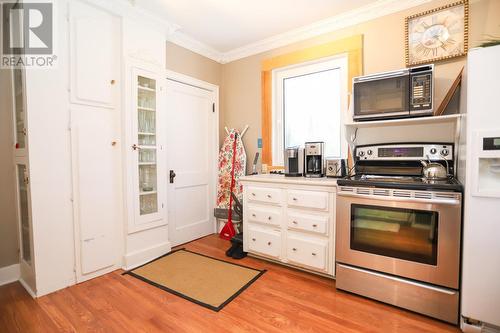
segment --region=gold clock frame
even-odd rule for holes
[[[424,64],[433,62],[438,61],[446,60],[457,57],[465,56],[468,51],[468,41],[469,19],[469,0],[462,0],[450,4],[429,10],[416,14],[409,16],[405,18],[405,57],[406,67],[410,66]],[[427,60],[410,63],[409,56],[409,21],[418,17],[425,16],[431,14],[453,7],[464,5],[464,51],[458,54],[451,55],[433,58]]]

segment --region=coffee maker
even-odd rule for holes
[[[304,163],[304,148],[296,146],[298,147],[290,147],[285,149],[284,154],[285,176],[290,177],[299,177],[303,175]]]
[[[305,177],[324,177],[324,142],[305,142]]]

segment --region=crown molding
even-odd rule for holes
[[[330,32],[358,24],[424,4],[434,0],[380,0],[373,3],[308,25],[249,44],[224,53],[220,63],[226,63],[264,52],[287,45],[321,35]]]
[[[434,1],[435,0],[379,0],[375,2],[335,16],[280,34],[225,52],[221,52],[210,46],[195,39],[182,31],[182,27],[156,17],[156,21],[165,27],[168,32],[167,40],[192,51],[222,64],[230,62],[298,42],[327,33],[344,28],[365,22]],[[148,14],[141,10],[142,16],[148,16],[152,18],[154,14]],[[134,0],[129,0],[131,7],[137,8]],[[102,0],[92,0],[95,1],[104,1]]]
[[[217,62],[223,63],[223,59],[224,53],[220,52],[206,44],[199,41],[180,31],[177,31],[169,35],[168,40],[169,41],[208,58]]]

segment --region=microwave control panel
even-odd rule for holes
[[[427,72],[411,75],[411,95],[410,110],[427,110],[432,109],[432,73]]]

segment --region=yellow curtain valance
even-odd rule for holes
[[[362,59],[363,55],[363,35],[357,35],[324,44],[311,47],[297,51],[267,59],[262,61],[261,83],[262,95],[262,163],[271,166],[272,162],[272,71],[277,68],[284,67],[315,60],[326,57],[330,57],[339,54],[347,54],[348,60],[348,86],[349,92],[352,88],[352,78],[363,74],[363,63]]]

